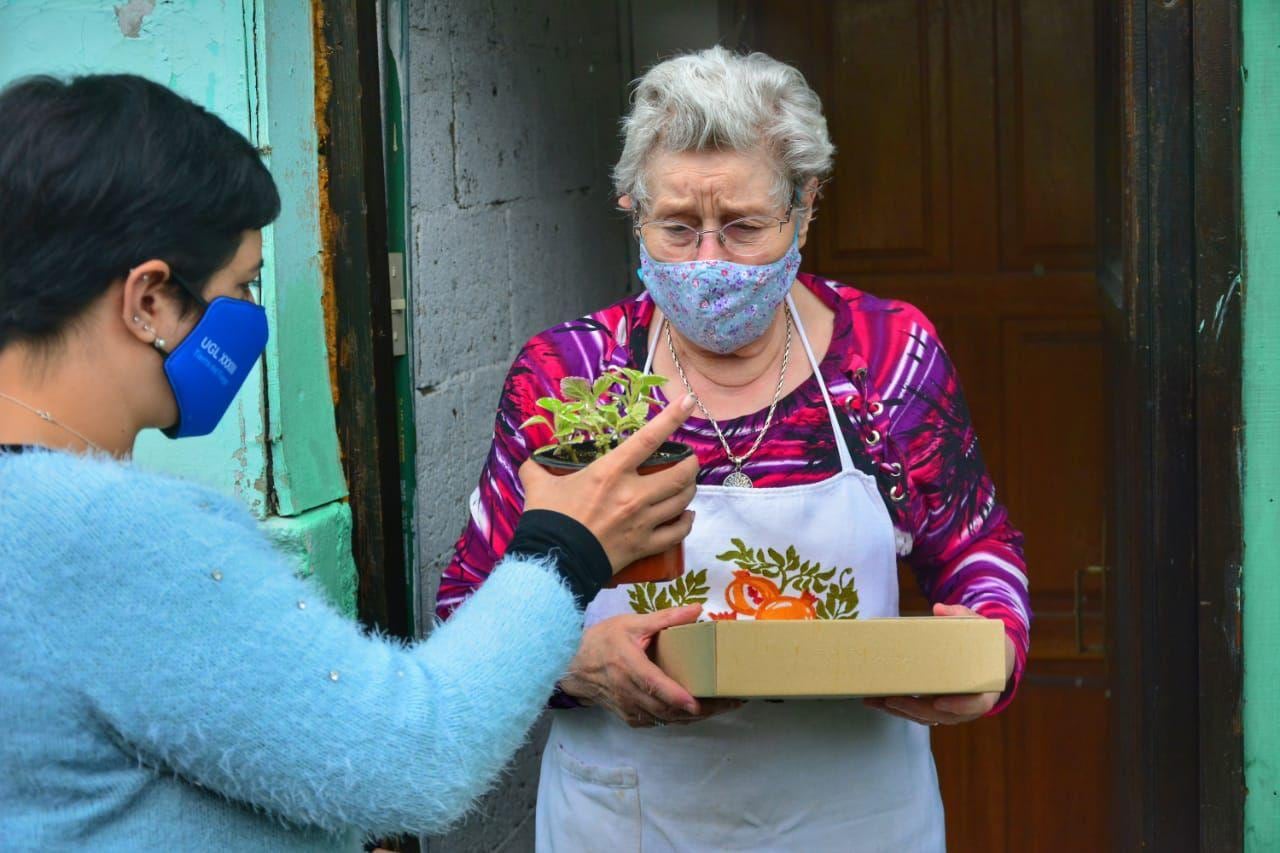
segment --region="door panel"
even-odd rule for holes
[[[1102,520],[1091,526],[1084,521],[1099,517],[1103,503],[1103,470],[1099,464],[1082,464],[1082,460],[1101,460],[1108,452],[1101,429],[1076,421],[1073,413],[1100,414],[1103,396],[1101,330],[1094,319],[1046,316],[1011,318],[1004,322],[1005,393],[1012,404],[1003,407],[1004,497],[1026,539],[1025,551],[1028,567],[1034,567],[1036,620],[1034,638],[1037,659],[1070,660],[1097,653],[1088,650],[1100,644],[1101,603],[1087,568],[1103,562]],[[1089,594],[1087,619],[1073,607],[1079,581],[1081,599]],[[1046,435],[1055,437],[1052,452],[1044,445]],[[1076,638],[1076,618],[1086,636]]]
[[[946,68],[944,62],[945,12],[940,2],[883,0],[868,3],[842,4],[832,10],[830,24],[837,49],[829,59],[841,82],[824,99],[832,112],[858,117],[858,121],[831,125],[834,144],[849,167],[838,179],[860,191],[830,194],[824,209],[833,227],[821,230],[822,255],[848,269],[944,270],[950,267],[949,164],[947,147]],[[879,202],[893,197],[896,204],[886,209]]]
[[[1110,442],[1103,407],[1103,340],[1095,278],[1093,4],[1087,0],[817,0],[801,5],[758,2],[753,7],[756,47],[797,65],[820,93],[838,152],[835,175],[825,189],[805,268],[876,293],[914,302],[933,320],[961,376],[998,494],[1025,535],[1033,606],[1032,655],[1019,698],[1004,715],[965,726],[935,730],[934,747],[947,814],[951,851],[1103,850],[1108,798],[1104,604],[1101,576],[1088,570],[1104,561],[1104,462]],[[909,571],[901,575],[903,612],[928,612]]]
[[[1088,3],[1057,0],[1001,0],[997,5],[997,59],[1001,238],[1001,260],[1004,268],[1029,271],[1038,267],[1092,271],[1094,262],[1095,207],[1092,190],[1094,136],[1093,61],[1093,17]]]
[[[1056,676],[1042,671],[1033,676],[1038,683],[1028,683],[1018,701],[1018,709],[1007,721],[1006,743],[1019,745],[1007,751],[1007,774],[1014,799],[1009,810],[1017,816],[1007,822],[1007,843],[1001,848],[1021,853],[1106,850],[1106,815],[1095,794],[1099,780],[1106,778],[1106,753],[1101,749],[1088,749],[1088,738],[1076,732],[1106,731],[1106,708],[1104,680],[1100,675],[1087,679],[1073,672]],[[965,851],[977,849],[967,841],[953,845],[953,850]]]

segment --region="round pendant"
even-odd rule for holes
[[[723,482],[723,486],[734,488],[744,488],[749,489],[755,487],[752,479],[741,470],[736,470],[727,476]]]

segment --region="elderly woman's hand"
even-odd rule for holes
[[[999,692],[935,697],[914,697],[908,696],[864,699],[866,705],[923,725],[954,725],[972,721],[984,716],[994,707],[1000,696]],[[966,616],[980,616],[969,608],[957,605],[935,604],[933,610],[935,616],[945,617]],[[1005,639],[1006,659],[1006,682],[1012,674],[1016,656],[1012,642],[1006,635]]]
[[[696,493],[697,459],[693,455],[667,470],[643,476],[638,470],[689,416],[695,404],[691,395],[668,407],[612,451],[584,468],[564,477],[553,476],[530,458],[518,471],[525,493],[525,510],[540,509],[557,511],[578,521],[592,532],[608,556],[614,573],[643,557],[662,552],[684,540],[693,525],[693,512],[686,510]]]
[[[579,650],[570,667],[570,674],[560,684],[564,692],[584,703],[606,707],[630,726],[640,728],[671,723],[683,724],[697,721],[742,706],[737,700],[697,700],[651,661],[647,653],[656,635],[667,628],[696,621],[701,609],[697,604],[643,615],[622,615],[603,620],[585,630]]]

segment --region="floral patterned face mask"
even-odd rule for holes
[[[650,257],[642,242],[640,247],[641,263],[639,274],[654,302],[676,329],[698,347],[720,354],[727,354],[738,350],[763,336],[792,285],[801,262],[797,233],[788,251],[776,261],[762,265],[751,265],[722,260],[699,260],[680,262],[659,262]]]

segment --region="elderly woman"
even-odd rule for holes
[[[542,850],[675,849],[938,850],[944,847],[943,813],[927,726],[961,724],[1005,707],[1013,695],[1027,653],[1029,616],[1020,534],[1011,527],[981,460],[955,371],[928,320],[915,308],[798,271],[820,182],[830,173],[833,152],[819,100],[797,71],[762,54],[742,56],[714,48],[660,63],[639,80],[614,176],[621,205],[633,214],[645,293],[532,338],[510,371],[471,519],[440,589],[443,617],[478,588],[503,553],[523,496],[513,472],[548,436],[545,427],[520,427],[564,376],[596,377],[610,365],[643,368],[671,378],[663,390],[668,399],[695,394],[699,409],[675,437],[693,446],[701,466],[693,530],[684,547],[689,574],[679,582],[607,591],[587,609],[588,630],[559,692],[539,787],[537,837]],[[698,703],[652,664],[645,652],[658,629],[690,619],[866,618],[898,615],[897,562],[907,558],[938,616],[980,615],[1005,622],[1009,681],[1002,694],[844,702]],[[797,554],[801,570],[752,557],[752,549]]]

